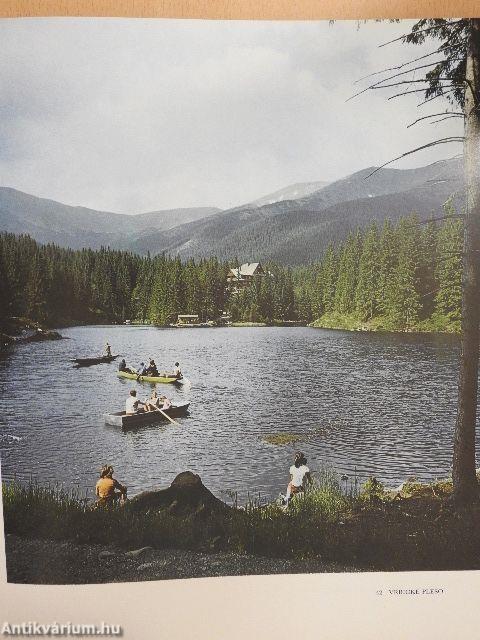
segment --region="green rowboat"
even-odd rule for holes
[[[160,376],[156,377],[148,376],[139,376],[135,374],[129,373],[122,371],[117,372],[118,377],[134,380],[141,382],[158,383],[174,383],[178,382],[178,378],[171,376]]]

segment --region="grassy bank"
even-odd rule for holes
[[[286,512],[276,503],[264,507],[249,503],[244,509],[233,508],[221,513],[204,515],[200,512],[179,516],[172,514],[169,509],[135,512],[129,506],[107,509],[94,509],[78,496],[33,484],[26,486],[13,483],[3,485],[5,532],[26,538],[72,541],[76,543],[97,545],[112,544],[121,548],[139,548],[147,545],[157,549],[187,549],[197,551],[228,551],[264,556],[290,558],[318,558],[352,564],[360,568],[394,570],[480,568],[480,507],[476,506],[460,514],[452,511],[447,500],[452,487],[449,482],[424,485],[414,482],[406,483],[400,492],[387,492],[374,480],[367,482],[359,496],[344,495],[336,475],[324,471],[306,496],[293,502]]]
[[[455,334],[460,333],[460,322],[456,320],[451,320],[447,317],[438,315],[432,317],[413,324],[407,327],[396,324],[392,319],[382,316],[378,316],[367,321],[361,319],[357,316],[353,315],[345,315],[335,312],[325,314],[310,324],[309,326],[317,328],[349,330],[349,331],[396,332],[429,333],[450,333]]]

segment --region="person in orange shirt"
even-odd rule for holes
[[[127,496],[127,488],[118,482],[113,476],[114,471],[112,465],[107,465],[102,468],[99,479],[96,484],[96,488],[97,504],[107,506],[111,506],[117,503],[118,500],[125,501]]]

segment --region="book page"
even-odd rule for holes
[[[0,129],[0,338],[2,521],[5,545],[0,545],[0,630],[2,635],[196,639],[291,638],[474,638],[479,582],[475,338],[478,334],[475,217],[478,201],[478,64],[480,49],[476,2],[241,2],[76,2],[3,0],[0,5],[2,115]]]

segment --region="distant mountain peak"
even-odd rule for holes
[[[315,182],[298,182],[285,187],[248,203],[249,206],[254,207],[259,207],[284,201],[300,199],[309,195],[314,192],[319,190],[328,185],[330,183],[323,181],[317,181]]]
[[[247,204],[224,211],[207,207],[153,211],[135,215],[117,214],[64,205],[52,200],[39,198],[8,187],[0,188],[0,231],[28,234],[41,243],[51,242],[74,248],[108,246],[144,254],[168,253],[182,258],[216,256],[221,259],[237,258],[242,262],[274,260],[285,264],[299,264],[318,260],[329,243],[340,243],[353,230],[367,226],[374,220],[381,224],[387,217],[393,221],[414,211],[425,220],[434,212],[441,213],[443,204],[455,194],[454,205],[460,211],[464,202],[464,185],[461,158],[452,158],[414,169],[382,168],[365,180],[377,167],[367,167],[333,182],[313,182],[295,183]]]

